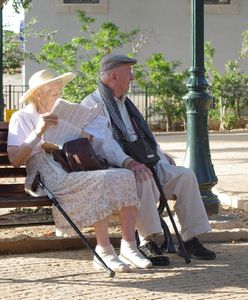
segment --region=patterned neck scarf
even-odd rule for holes
[[[98,85],[98,88],[101,96],[106,106],[110,116],[112,122],[113,128],[113,136],[120,144],[120,139],[122,138],[127,141],[131,141],[132,140],[126,127],[121,116],[118,106],[111,92],[111,91],[105,84],[100,81]]]
[[[100,94],[105,104],[110,116],[112,122],[113,130],[113,136],[116,141],[121,145],[121,140],[132,141],[128,131],[123,121],[117,104],[114,98],[110,89],[104,84],[100,80],[98,87]],[[131,120],[132,118],[135,122],[138,128],[140,135],[144,136],[153,148],[156,149],[157,144],[155,139],[147,123],[144,119],[142,115],[137,108],[128,97],[127,99],[126,97],[125,104]]]

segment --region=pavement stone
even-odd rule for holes
[[[75,299],[82,300],[101,299],[136,300],[143,299],[156,300],[160,299],[175,300],[219,300],[248,299],[248,266],[247,251],[248,243],[215,243],[207,246],[217,252],[217,259],[213,261],[202,261],[192,260],[190,264],[185,264],[184,260],[174,254],[170,254],[171,265],[167,267],[156,267],[145,270],[135,270],[130,273],[117,273],[114,278],[109,278],[105,271],[95,271],[92,266],[92,255],[90,251],[66,251],[0,256],[0,267],[1,271],[0,282],[1,291],[0,300],[45,300],[49,299],[60,300]]]

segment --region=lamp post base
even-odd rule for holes
[[[208,216],[210,216],[214,214],[219,214],[220,202],[217,196],[212,192],[210,187],[206,187],[206,185],[204,188],[200,186],[200,191],[205,208]]]

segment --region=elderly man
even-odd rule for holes
[[[106,133],[107,137],[105,140],[95,139],[94,146],[95,150],[114,166],[127,168],[134,172],[138,185],[143,185],[150,181],[152,190],[153,185],[152,174],[149,168],[145,165],[137,161],[125,153],[123,141],[128,142],[132,142],[136,140],[138,135],[144,136],[151,147],[155,148],[160,159],[155,166],[157,173],[165,194],[168,199],[176,199],[175,208],[181,228],[181,234],[185,247],[191,258],[206,260],[211,260],[216,258],[215,253],[205,248],[195,236],[207,232],[211,229],[208,220],[199,190],[198,183],[193,171],[189,169],[171,164],[168,158],[162,152],[147,124],[138,110],[126,95],[129,89],[130,84],[133,79],[132,67],[137,61],[124,55],[119,55],[111,54],[102,58],[100,66],[100,78],[98,89],[83,100],[82,105],[92,106],[100,102],[104,107],[103,112],[109,121],[109,132]],[[153,191],[148,194],[143,193],[143,197],[139,214],[139,222],[137,222],[137,228],[140,238],[140,251],[156,265],[161,265],[164,263],[156,258],[164,255],[154,241],[154,235],[162,231],[156,206],[157,199],[157,195],[153,187]],[[182,256],[182,251],[179,246],[177,253]]]

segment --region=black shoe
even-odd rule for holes
[[[214,260],[216,257],[216,253],[207,249],[201,244],[197,238],[193,238],[192,240],[185,242],[184,243],[185,248],[191,258],[193,258],[201,260]],[[177,253],[179,256],[183,256],[183,253],[180,247],[179,246]]]
[[[141,253],[147,258],[151,261],[154,266],[168,266],[170,262],[168,257],[164,255],[160,248],[158,247],[154,241],[148,241],[146,244],[138,247]]]

